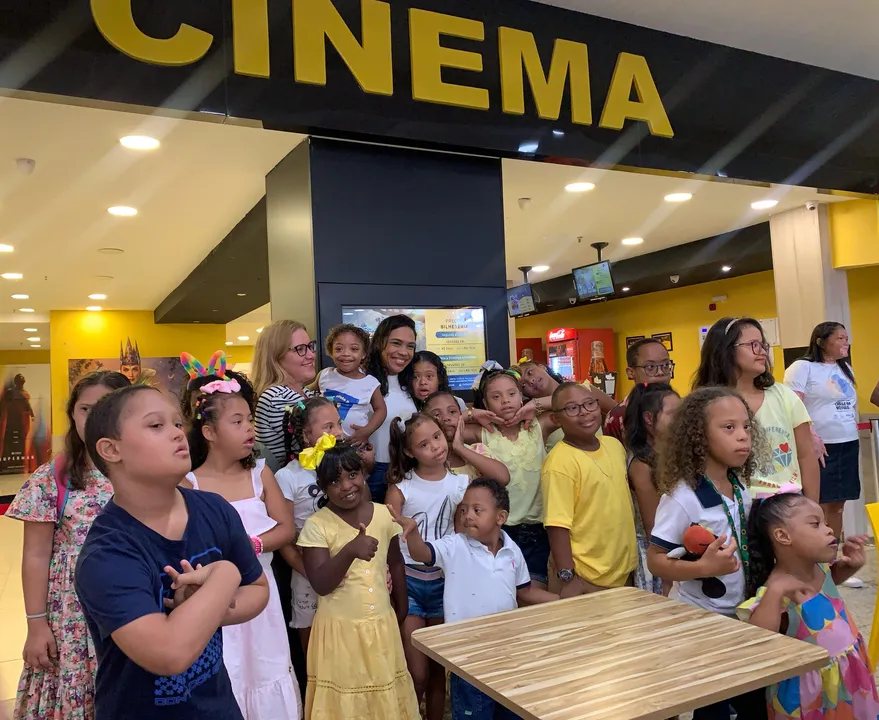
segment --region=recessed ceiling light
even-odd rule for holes
[[[237,340],[238,339],[240,341],[247,341],[250,339],[249,336],[244,335],[246,336],[238,336]]]
[[[10,253],[14,251],[14,247],[12,245],[4,244],[0,244],[0,253]]]
[[[25,294],[14,294],[10,296],[13,299],[20,300],[24,300],[29,299],[29,295]]]
[[[129,217],[137,215],[137,209],[129,206],[113,206],[109,207],[107,211],[112,215],[122,217]]]
[[[565,190],[568,192],[585,192],[593,190],[595,186],[593,183],[587,182],[574,182],[576,183],[571,183],[565,186]]]
[[[237,296],[240,297],[245,297],[246,295],[246,293],[237,293]]]
[[[730,272],[732,268],[732,267],[728,265],[725,265],[721,267],[721,271],[725,273]]]
[[[643,238],[637,237],[629,237],[622,240],[622,244],[630,246],[639,245],[643,243]]]
[[[37,332],[37,328],[23,328],[23,331],[26,332]]]
[[[23,275],[20,273],[9,272],[11,273],[3,273],[0,277],[7,280],[19,280],[23,279]]]
[[[257,328],[256,332],[259,333],[261,333],[263,331],[263,327],[259,327],[261,328]]]
[[[689,201],[692,197],[692,193],[671,193],[673,194],[666,195],[663,199],[667,202],[676,203]]]
[[[32,313],[36,311],[32,308],[21,308],[20,307],[19,312],[28,313]]]
[[[759,210],[769,209],[774,207],[778,204],[777,200],[768,199],[766,200],[762,200],[751,203],[752,209]]]
[[[120,139],[120,144],[129,149],[140,150],[152,150],[158,148],[160,143],[157,139],[147,136],[133,135],[131,136],[127,136]]]
[[[228,346],[232,346],[233,344],[233,342],[231,341],[226,341],[225,345]]]
[[[104,247],[97,250],[98,253],[109,255],[116,255],[123,254],[124,250],[120,248],[112,247]]]
[[[102,308],[101,306],[88,306],[87,305],[86,310],[90,312],[99,312],[103,309]]]
[[[104,300],[108,297],[104,294],[97,293],[88,295],[88,299],[95,300]]]
[[[545,272],[550,269],[548,265],[540,265],[532,267],[532,271],[535,272],[540,273]]]
[[[31,347],[32,348],[38,349],[42,347],[41,346],[40,344],[32,344]]]
[[[40,337],[28,337],[27,340],[29,342],[40,342]]]

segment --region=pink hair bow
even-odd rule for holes
[[[783,485],[777,490],[776,494],[800,494],[802,491],[799,486],[792,482],[788,482]]]
[[[240,385],[237,380],[232,379],[230,380],[219,380],[213,381],[199,388],[200,392],[207,394],[211,394],[215,392],[228,393],[238,393],[241,389]]]

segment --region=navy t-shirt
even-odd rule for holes
[[[181,561],[186,558],[193,566],[223,560],[231,561],[240,570],[243,586],[260,579],[262,569],[237,513],[229,503],[217,494],[180,488],[187,505],[188,519],[183,538],[177,541],[167,539],[141,523],[111,500],[94,522],[84,544],[77,563],[75,585],[96,650],[98,662],[96,682],[96,720],[115,720],[161,718],[165,720],[186,720],[205,717],[214,720],[241,720],[242,715],[236,702],[223,661],[222,631],[218,629],[197,661],[182,674],[169,677],[157,676],[140,667],[118,648],[110,634],[144,615],[167,611],[162,600],[172,596],[171,579],[162,569],[169,565],[179,570]]]

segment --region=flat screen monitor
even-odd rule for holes
[[[354,324],[372,334],[382,320],[393,315],[406,315],[414,321],[416,326],[416,349],[432,351],[442,359],[448,373],[450,386],[453,391],[462,391],[470,389],[481,367],[486,362],[486,340],[484,307],[461,307],[416,309],[410,308],[379,308],[343,307],[342,322]]]
[[[609,260],[573,269],[574,281],[579,299],[583,300],[612,295],[614,294],[614,289]]]
[[[518,317],[534,312],[535,308],[530,283],[507,289],[507,304],[509,317],[513,318]]]

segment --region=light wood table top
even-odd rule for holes
[[[828,660],[826,651],[809,644],[633,588],[622,588],[416,631],[411,638],[415,647],[527,720],[601,720],[664,719],[825,666]]]

